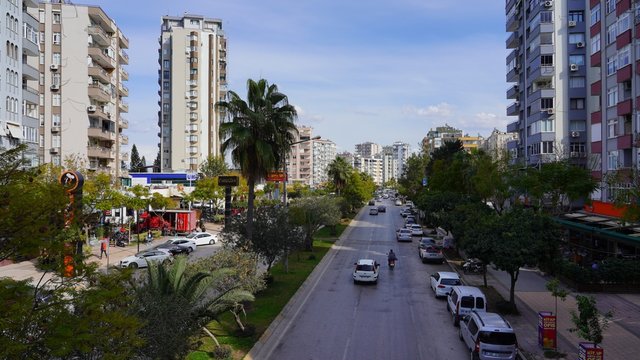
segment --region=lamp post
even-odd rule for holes
[[[284,169],[283,191],[283,203],[286,207],[288,201],[287,196],[287,184],[288,180],[287,167],[287,160],[285,157],[283,165]],[[298,144],[321,139],[321,136],[316,136],[314,137],[290,143],[290,147]],[[288,157],[288,152],[287,154],[287,159]]]

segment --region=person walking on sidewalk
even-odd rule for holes
[[[104,240],[104,238],[101,242],[100,247],[100,259],[102,259],[102,255],[104,254],[108,259],[107,246],[107,241],[109,240]]]

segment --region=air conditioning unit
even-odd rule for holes
[[[580,67],[576,64],[570,64],[570,71],[577,71],[579,68]]]
[[[572,131],[570,134],[572,138],[576,138],[580,136],[580,132],[576,131]]]
[[[50,148],[50,153],[53,154],[57,154],[59,152],[59,148],[55,147],[51,147],[53,148]]]
[[[585,46],[584,42],[577,42],[576,45],[577,48],[583,48]]]
[[[87,111],[90,112],[95,112],[97,109],[98,108],[94,105],[90,105],[87,107]]]
[[[575,27],[576,25],[576,21],[568,21],[568,26],[571,27]]]
[[[546,109],[546,111],[548,115],[552,115],[554,114],[554,110],[553,108],[550,108]]]
[[[59,67],[57,64],[51,64],[50,66],[50,70],[55,71],[57,71]]]
[[[552,7],[553,5],[553,1],[549,0],[548,1],[544,1],[544,7]]]
[[[55,84],[54,84],[50,86],[50,89],[55,91],[59,90],[59,85]]]

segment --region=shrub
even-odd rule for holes
[[[211,355],[213,359],[220,360],[224,360],[229,359],[231,358],[232,350],[230,346],[226,345],[221,345],[214,348],[214,350],[209,354]]]

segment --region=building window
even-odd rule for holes
[[[540,58],[541,66],[552,66],[553,64],[553,55],[541,55]]]
[[[540,144],[542,145],[541,153],[547,154],[551,154],[554,153],[554,142],[552,141],[544,141]]]
[[[586,131],[586,121],[584,120],[571,120],[569,126],[569,130],[572,131]]]
[[[168,60],[163,60],[163,69],[164,67],[166,69],[170,67],[170,61]]]
[[[616,23],[609,25],[607,28],[607,36],[606,41],[607,45],[608,45],[616,41],[617,33],[617,23]]]
[[[544,44],[548,45],[553,44],[553,33],[541,33],[539,37],[540,39],[540,44]]]
[[[584,66],[585,64],[585,56],[583,55],[570,55],[569,58],[569,63],[571,64],[575,64],[580,66]]]
[[[617,170],[618,168],[619,155],[617,150],[612,151],[608,152],[608,170]]]
[[[626,13],[621,14],[617,21],[618,27],[617,34],[621,34],[631,28],[631,22],[630,13],[628,12],[624,12]]]
[[[607,137],[610,138],[615,138],[617,135],[617,128],[618,122],[617,118],[613,118],[615,119],[609,119],[607,122]]]
[[[163,90],[168,91],[170,90],[170,82],[166,81],[164,81],[163,84]]]
[[[581,98],[573,98],[571,99],[570,100],[570,109],[573,110],[577,110],[584,109],[585,107],[585,99]]]
[[[163,71],[163,79],[168,80],[170,79],[170,71],[165,71],[167,70]]]
[[[53,24],[60,24],[61,22],[61,16],[60,12],[53,12],[52,16],[53,22]]]
[[[616,106],[618,101],[618,89],[617,85],[607,90],[607,107],[609,107]]]
[[[61,95],[59,94],[52,94],[52,106],[61,106]]]
[[[549,109],[553,108],[553,98],[541,98],[540,107],[542,109]]]
[[[570,152],[575,153],[585,153],[586,151],[586,146],[584,142],[577,142],[573,143],[570,143]]]
[[[165,112],[169,112],[170,110],[170,104],[166,103],[163,103],[163,111]]]
[[[56,148],[60,147],[61,139],[60,135],[53,135],[52,138],[52,147]]]
[[[56,127],[60,126],[60,115],[58,114],[53,114],[52,117],[52,126]]]
[[[569,11],[568,16],[568,20],[571,21],[580,22],[584,22],[584,15],[583,11]]]
[[[569,80],[569,87],[572,88],[584,88],[586,85],[586,81],[585,77],[581,76],[571,76]]]
[[[626,45],[618,51],[618,65],[617,63],[618,68],[621,68],[631,63],[631,45]]]
[[[43,10],[39,10],[39,21],[40,23],[44,23],[45,21],[45,11]]]
[[[52,54],[52,64],[59,65],[61,65],[61,54],[56,52]]]
[[[52,85],[56,85],[60,86],[61,84],[61,77],[60,73],[53,73],[52,76]]]
[[[585,34],[583,33],[570,33],[569,36],[569,44],[585,43]]]
[[[618,59],[617,55],[613,55],[615,56],[608,57],[607,60],[607,76],[615,74],[617,70],[617,63]]]
[[[54,32],[53,35],[53,44],[56,45],[60,45],[61,41],[61,33],[57,32]]]
[[[601,19],[601,7],[600,3],[598,3],[592,8],[591,9],[591,23],[592,25],[600,21]]]
[[[600,33],[598,33],[591,38],[591,50],[590,54],[592,55],[596,53],[601,50],[601,46],[600,42],[601,38]]]
[[[608,14],[616,10],[616,2],[619,0],[606,0],[606,14]]]
[[[540,22],[543,23],[552,23],[553,21],[553,12],[551,11],[546,10],[544,11],[540,11]]]

